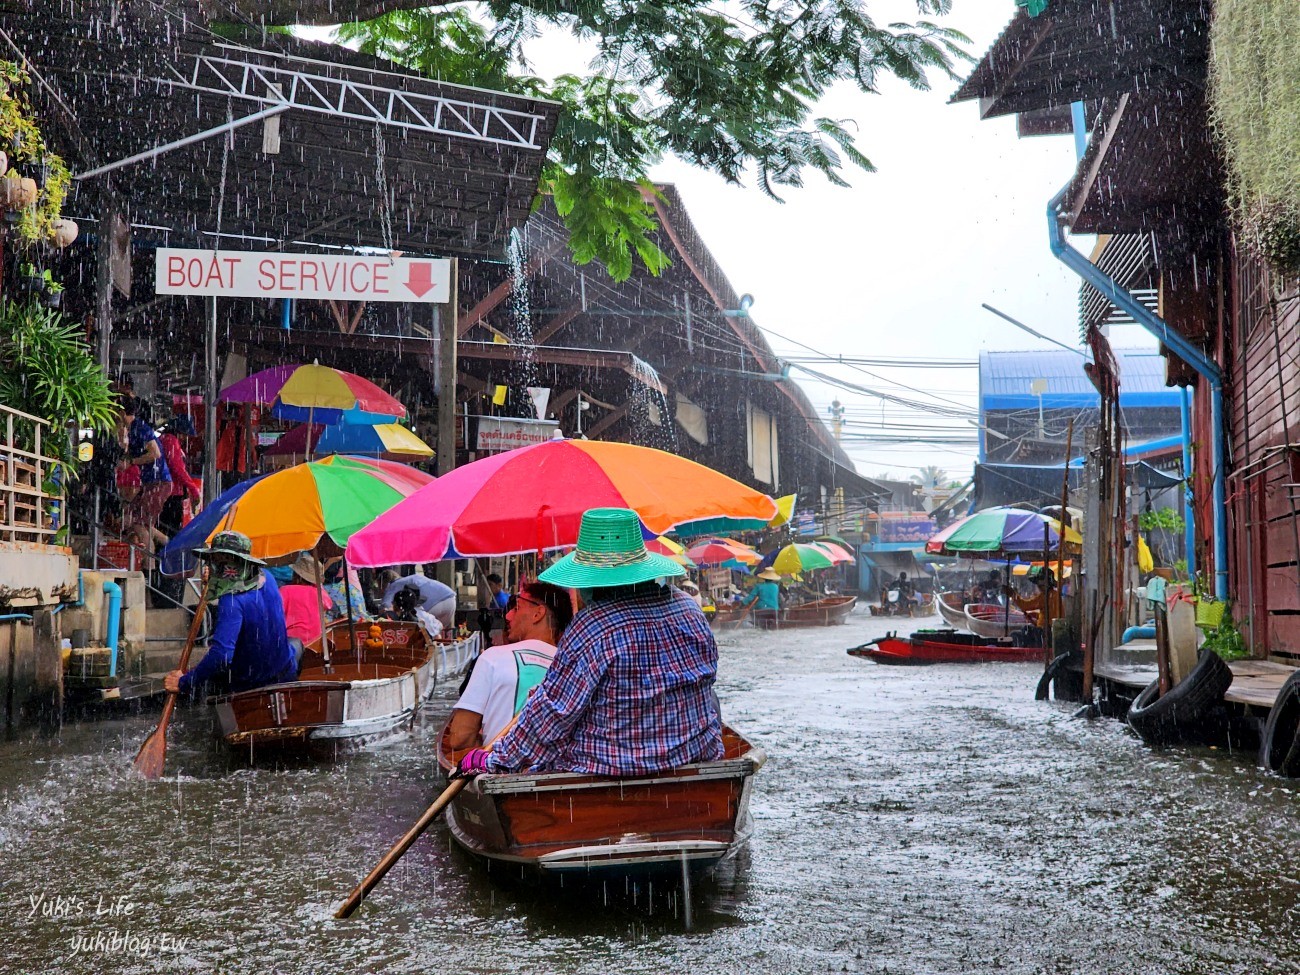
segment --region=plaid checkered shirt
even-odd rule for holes
[[[718,657],[714,638],[700,607],[682,592],[667,587],[656,593],[593,602],[580,611],[564,634],[545,679],[528,699],[514,728],[495,744],[487,764],[492,772],[560,770],[614,776],[636,775],[722,758],[721,721],[713,689]]]

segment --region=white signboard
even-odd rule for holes
[[[325,299],[383,302],[446,303],[450,294],[450,259],[393,258],[387,255],[333,255],[160,248],[156,249],[156,294],[258,298]]]
[[[483,452],[499,452],[551,440],[559,422],[554,421],[478,416],[476,450]]]

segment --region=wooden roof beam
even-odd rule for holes
[[[513,274],[508,278],[499,284],[463,316],[458,323],[458,336],[463,336],[501,304],[514,291],[515,281]],[[540,271],[559,250],[562,245],[557,242],[545,248],[526,263],[523,269],[524,278],[534,278]]]
[[[566,327],[584,312],[584,308],[580,303],[564,310],[534,332],[534,344],[541,345],[545,343],[561,330]]]

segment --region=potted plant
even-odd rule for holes
[[[50,308],[55,309],[60,308],[64,289],[62,284],[54,280],[51,271],[46,269],[42,277],[42,291],[45,304]]]
[[[34,265],[25,261],[20,267],[19,274],[20,279],[19,284],[20,289],[29,294],[36,294],[42,291],[44,287],[44,276]]]

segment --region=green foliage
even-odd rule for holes
[[[71,181],[71,174],[62,157],[48,149],[31,109],[22,94],[22,88],[31,83],[25,71],[16,62],[0,61],[0,148],[9,154],[12,174],[37,178],[42,183],[36,204],[23,210],[17,225],[19,237],[30,243],[48,243],[53,236],[53,224],[60,219]]]
[[[1185,525],[1183,518],[1175,508],[1161,508],[1143,512],[1138,517],[1139,528],[1143,531],[1163,530],[1173,532],[1179,532],[1183,530]]]
[[[776,199],[780,188],[802,186],[807,172],[818,172],[837,185],[846,185],[845,165],[872,172],[870,160],[857,148],[851,122],[814,116],[811,107],[835,82],[849,81],[865,92],[876,93],[883,76],[894,75],[918,90],[928,88],[928,73],[936,71],[950,78],[967,37],[931,22],[877,26],[859,0],[745,4],[742,20],[703,0],[664,0],[654,3],[584,0],[572,2],[490,0],[476,7],[389,12],[371,21],[341,25],[336,36],[344,42],[448,82],[554,99],[564,106],[542,178],[541,191],[551,193],[569,230],[575,261],[602,261],[615,279],[627,278],[636,259],[656,274],[669,264],[656,242],[649,169],[668,152],[737,183],[750,171],[764,192]],[[530,74],[523,44],[546,30],[565,29],[596,52],[585,76],[566,74],[549,83]],[[951,0],[915,0],[921,16],[947,14]]]
[[[1251,651],[1231,614],[1231,604],[1225,610],[1218,627],[1207,632],[1202,646],[1213,651],[1226,661],[1246,659],[1251,656]]]
[[[52,437],[66,446],[66,439],[57,434],[69,422],[103,431],[111,429],[116,417],[115,399],[110,389],[109,380],[97,363],[82,338],[80,326],[58,313],[34,303],[0,299],[0,404],[49,420],[53,425]]]
[[[1211,31],[1212,50],[1210,102],[1213,125],[1228,164],[1232,200],[1238,221],[1268,262],[1281,273],[1300,274],[1300,125],[1300,47],[1295,40],[1295,0],[1217,0]]]

